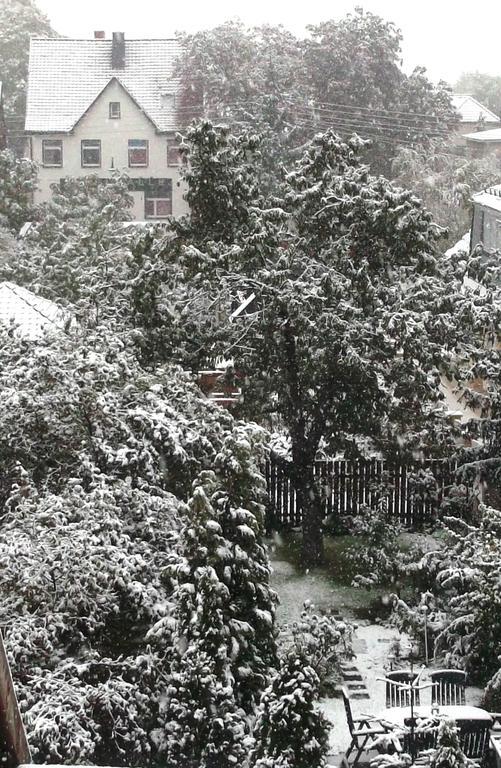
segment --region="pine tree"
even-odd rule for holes
[[[178,585],[176,590],[178,633],[181,648],[195,646],[215,662],[215,674],[233,677],[236,702],[250,712],[270,670],[276,663],[274,619],[276,597],[269,585],[270,569],[264,544],[262,524],[253,513],[241,507],[234,507],[225,492],[219,487],[214,476],[207,472],[203,478],[204,486],[197,487],[190,503],[192,519],[182,532],[181,543],[182,562],[175,570]]]
[[[250,764],[251,768],[263,768],[276,764],[289,768],[322,768],[326,763],[328,741],[329,723],[321,712],[315,709],[314,703],[318,696],[319,680],[315,672],[308,664],[307,658],[291,652],[282,659],[279,670],[262,696],[253,733],[256,743],[251,755]]]

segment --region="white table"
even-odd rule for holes
[[[425,719],[443,716],[455,721],[483,721],[492,723],[492,718],[488,712],[480,708],[467,705],[457,706],[439,706],[438,711],[433,713],[431,706],[426,706],[416,705],[414,708],[414,718],[421,718]],[[378,719],[389,722],[403,728],[405,727],[405,720],[411,717],[411,707],[394,707],[385,709],[377,715]]]

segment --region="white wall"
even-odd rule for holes
[[[188,206],[182,198],[183,190],[179,185],[179,169],[167,166],[167,137],[157,133],[153,125],[117,81],[112,81],[70,134],[54,134],[32,135],[31,146],[32,159],[39,164],[38,188],[34,199],[35,203],[49,201],[51,194],[50,185],[67,176],[76,177],[91,174],[95,174],[103,178],[111,175],[112,164],[115,169],[126,172],[131,178],[172,178],[172,211],[174,216],[179,216],[187,212]],[[128,168],[128,139],[147,139],[149,143],[149,167],[139,168]],[[61,139],[63,143],[63,167],[42,167],[42,139]],[[82,139],[101,139],[101,168],[81,168],[81,143]],[[144,220],[144,192],[133,192],[134,206],[131,212],[134,219]],[[121,105],[121,119],[109,119],[109,101],[119,101]]]

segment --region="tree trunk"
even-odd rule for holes
[[[323,516],[319,491],[314,480],[314,458],[307,455],[293,448],[293,481],[296,492],[297,503],[302,512],[302,564],[307,567],[321,564],[324,555],[322,522]]]

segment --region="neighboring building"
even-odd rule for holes
[[[494,155],[501,164],[501,127],[495,129],[482,131],[466,134],[464,138],[466,139],[467,152],[471,157],[480,158],[490,155]]]
[[[74,323],[72,316],[52,301],[36,295],[27,289],[10,282],[0,282],[0,323],[14,328],[14,332],[25,339],[35,340],[41,337],[47,332],[60,331]]]
[[[4,113],[3,104],[3,90],[2,83],[0,80],[0,151],[6,148],[7,144],[7,133]]]
[[[480,130],[501,127],[501,118],[479,102],[473,96],[466,94],[452,94],[452,102],[460,117],[460,122],[456,134],[456,143],[461,146],[465,145],[465,135]]]
[[[473,195],[472,199],[474,208],[471,241],[471,250],[481,242],[487,250],[501,250],[501,184],[489,188],[477,194]]]
[[[179,183],[179,156],[175,136],[179,126],[176,116],[176,98],[179,83],[171,75],[180,49],[177,40],[125,40],[123,33],[115,32],[111,41],[99,31],[92,40],[50,39],[31,39],[26,119],[27,153],[39,165],[39,187],[35,195],[35,203],[50,200],[52,184],[67,176],[77,177],[92,174],[108,179],[115,171],[124,171],[132,178],[134,203],[132,217],[138,220],[160,220],[171,214],[178,216],[188,210]]]

